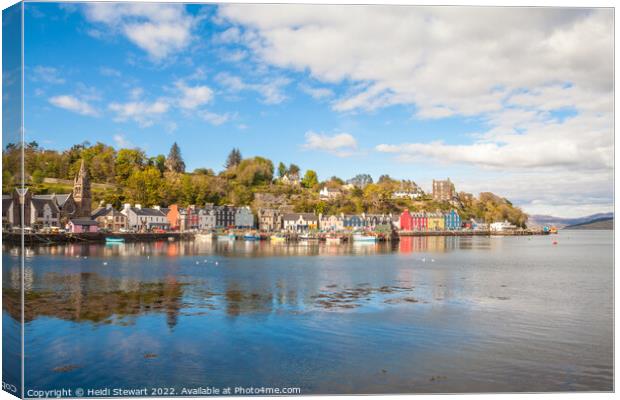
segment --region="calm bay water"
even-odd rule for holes
[[[509,391],[608,391],[613,389],[613,234],[609,231],[566,231],[554,237],[445,237],[405,238],[396,244],[313,245],[260,242],[165,242],[112,245],[69,245],[28,249],[26,264],[26,388],[175,387],[216,386],[300,387],[303,394],[330,393],[399,393]],[[3,280],[6,299],[19,284],[15,248],[3,247]],[[5,301],[2,324],[14,324],[19,310]]]

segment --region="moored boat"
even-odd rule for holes
[[[124,243],[125,241],[125,239],[121,237],[106,237],[105,239],[106,243]]]
[[[355,242],[368,243],[373,243],[377,242],[377,237],[373,235],[359,234],[354,234],[353,237],[353,241]]]
[[[341,242],[341,238],[337,236],[328,236],[326,239],[326,243],[329,244],[340,244]]]
[[[236,238],[236,236],[232,233],[226,233],[222,234],[218,234],[217,237],[218,240],[235,240]]]
[[[272,235],[270,238],[271,242],[276,243],[281,243],[286,241],[286,237],[284,235],[276,234],[277,235]]]
[[[213,238],[213,233],[200,233],[195,235],[195,238],[201,240],[207,241],[211,241]]]
[[[260,240],[260,236],[256,234],[249,232],[245,234],[244,234],[243,238],[247,241],[255,241]]]

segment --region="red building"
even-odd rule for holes
[[[409,231],[413,230],[413,220],[411,215],[408,209],[405,209],[400,216],[400,229],[404,231]]]
[[[411,215],[412,221],[412,230],[422,231],[426,231],[428,228],[428,218],[426,214],[422,212],[418,212],[420,213],[415,213]]]

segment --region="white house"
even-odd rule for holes
[[[341,195],[341,191],[339,189],[324,187],[320,190],[319,195],[321,199],[331,199],[336,198]]]
[[[199,224],[198,228],[201,230],[207,230],[214,229],[216,225],[215,209],[211,208],[203,208],[198,211],[199,222],[197,223]]]
[[[305,232],[309,230],[314,230],[318,229],[318,218],[316,214],[310,213],[291,213],[283,215],[283,226],[284,230],[288,231],[301,232]]]
[[[395,199],[416,199],[422,196],[420,191],[408,190],[399,190],[392,193],[392,198]]]
[[[325,231],[339,231],[344,229],[344,219],[342,215],[331,215],[327,216],[323,215],[320,215],[320,228]]]
[[[31,201],[30,224],[32,226],[52,227],[50,226],[58,227],[59,225],[60,211],[52,195],[37,195],[32,197]]]
[[[238,228],[250,228],[254,227],[254,216],[249,206],[245,206],[241,207],[237,207],[235,211],[235,221],[234,225]]]
[[[170,228],[170,224],[165,213],[157,206],[153,208],[143,208],[140,204],[136,204],[133,208],[128,202],[120,212],[128,217],[128,222],[127,220],[128,228],[140,231],[149,231],[157,228],[166,230]]]

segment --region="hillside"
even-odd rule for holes
[[[614,221],[613,218],[601,218],[585,223],[570,225],[565,227],[562,229],[569,230],[613,230],[613,225]]]
[[[551,226],[555,226],[558,228],[563,228],[567,226],[571,226],[585,224],[595,221],[605,219],[613,219],[613,211],[608,213],[599,213],[581,217],[571,218],[565,218],[546,215],[531,215],[529,218],[529,226],[542,226],[546,225]]]

